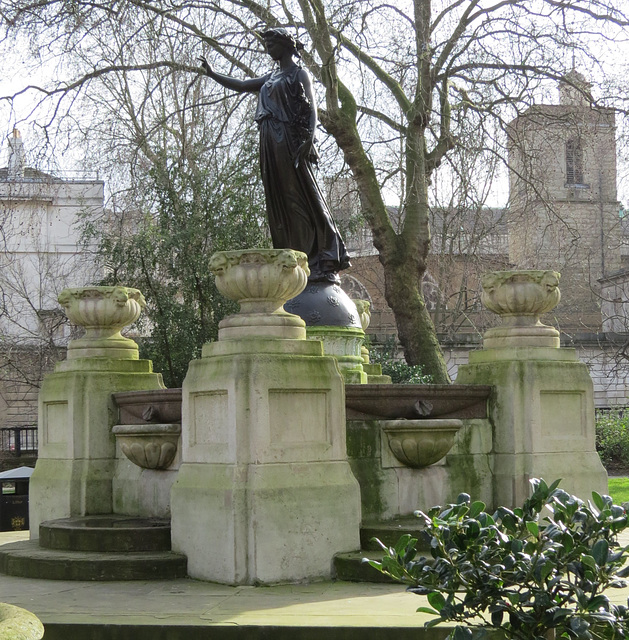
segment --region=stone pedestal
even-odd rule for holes
[[[367,377],[367,384],[391,384],[392,381],[390,375],[383,375],[382,370],[382,365],[379,363],[370,363],[369,349],[362,343],[361,350],[362,368]],[[371,318],[371,305],[368,300],[354,299],[352,301],[356,306],[362,328],[366,334]]]
[[[150,361],[139,360],[137,345],[119,334],[120,329],[136,320],[145,302],[139,291],[122,287],[95,287],[91,288],[64,290],[59,299],[72,323],[86,327],[86,336],[69,344],[67,360],[57,364],[55,371],[44,379],[39,397],[39,417],[38,421],[39,457],[29,487],[29,511],[31,538],[37,538],[40,521],[60,518],[112,512],[112,481],[115,463],[115,440],[111,430],[116,418],[116,409],[110,396],[115,391],[164,388],[160,375],[153,373]]]
[[[321,341],[306,341],[304,321],[283,311],[282,301],[295,296],[305,286],[308,269],[306,255],[284,249],[219,253],[212,263],[220,291],[241,302],[243,313],[224,320],[218,342],[205,345],[201,359],[192,362],[183,385],[182,430],[182,463],[171,493],[173,549],[187,554],[189,576],[231,584],[252,584],[288,582],[331,577],[333,554],[359,548],[360,490],[347,461],[345,446],[345,414],[342,377],[333,358],[323,356]],[[261,289],[278,292],[279,306],[251,303]],[[238,270],[238,287],[227,283]],[[294,282],[291,286],[278,287],[274,282]],[[242,292],[248,287],[254,295]]]
[[[346,383],[351,384],[365,384],[369,381],[363,367],[363,355],[361,349],[365,335],[362,329],[354,327],[326,326],[307,327],[307,336],[309,340],[318,340],[322,342],[324,353],[335,358]]]
[[[562,488],[584,499],[590,498],[592,490],[607,493],[607,476],[595,449],[593,386],[586,365],[579,361],[574,350],[559,348],[555,330],[539,323],[539,310],[549,311],[559,299],[557,287],[558,275],[553,272],[500,272],[483,281],[485,306],[507,317],[503,326],[487,332],[483,350],[470,352],[469,363],[459,368],[456,383],[493,385],[495,390],[490,402],[490,414],[494,429],[493,442],[494,506],[518,506],[530,493],[529,480],[534,477],[543,478],[549,483],[561,477]],[[487,301],[489,297],[518,301],[518,308],[509,310]],[[517,316],[534,319],[526,323],[517,321]],[[528,304],[529,316],[523,313]]]

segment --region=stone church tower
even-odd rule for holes
[[[561,79],[559,87],[559,105],[534,105],[509,124],[510,197],[509,234],[509,261],[520,269],[551,268],[561,272],[562,301],[555,313],[562,331],[579,332],[600,330],[601,324],[599,280],[621,269],[620,256],[621,229],[616,187],[616,162],[615,119],[613,110],[593,107],[589,90],[590,86],[582,75],[573,70]]]

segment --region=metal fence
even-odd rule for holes
[[[38,447],[37,426],[20,426],[14,427],[0,428],[0,452],[11,454],[18,457],[24,454],[34,455],[37,451]]]

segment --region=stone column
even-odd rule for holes
[[[69,342],[67,359],[57,364],[53,373],[45,376],[40,393],[38,426],[39,446],[37,465],[30,481],[29,500],[31,538],[38,538],[39,522],[60,518],[112,512],[112,480],[115,462],[115,439],[110,430],[116,420],[116,409],[111,398],[112,392],[163,388],[161,375],[152,372],[152,362],[139,359],[137,343],[120,335],[120,330],[136,321],[145,303],[142,294],[136,289],[116,286],[67,289],[61,292],[59,300],[71,322],[85,328],[85,337]]]
[[[585,499],[590,498],[592,490],[607,493],[607,476],[595,449],[595,433],[593,387],[586,365],[578,360],[575,349],[560,348],[558,331],[541,323],[538,316],[552,310],[559,301],[559,274],[553,271],[504,271],[486,274],[482,280],[484,305],[502,317],[503,325],[485,332],[483,349],[471,352],[468,364],[459,368],[457,383],[494,385],[494,391],[490,403],[490,416],[493,426],[494,506],[518,506],[529,494],[529,480],[534,477],[543,478],[549,483],[561,477],[562,488]]]
[[[297,295],[306,285],[308,270],[306,254],[289,250],[253,250],[217,253],[210,262],[220,291],[241,304],[241,312],[220,322],[219,341],[204,345],[201,359],[191,362],[183,387],[182,428],[182,463],[171,493],[172,533],[173,549],[187,554],[189,576],[231,584],[278,583],[330,577],[334,553],[359,549],[360,498],[358,486],[346,458],[343,380],[333,357],[323,356],[321,341],[307,341],[304,320],[283,310],[283,302]]]

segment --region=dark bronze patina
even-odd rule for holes
[[[274,248],[288,248],[308,254],[311,281],[324,280],[338,282],[338,271],[350,267],[349,256],[314,174],[314,166],[318,159],[315,147],[315,134],[317,116],[311,79],[306,70],[294,60],[304,46],[283,28],[273,28],[260,33],[268,53],[279,66],[263,76],[251,79],[241,80],[215,72],[204,57],[200,59],[206,74],[224,87],[240,92],[258,92],[258,105],[255,117],[260,133],[260,164],[272,240]]]

